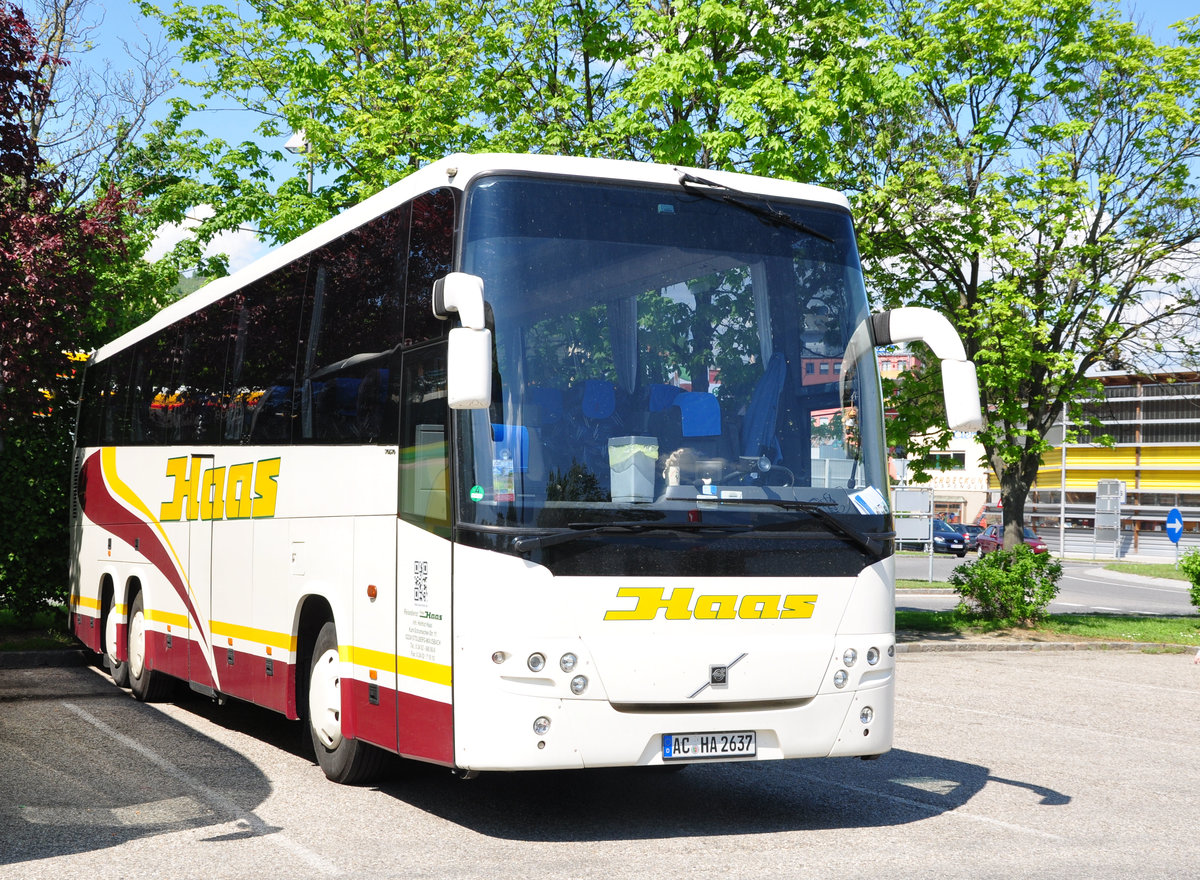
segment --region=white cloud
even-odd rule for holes
[[[256,233],[247,229],[240,229],[236,231],[219,233],[205,248],[205,255],[227,254],[229,261],[229,269],[232,274],[267,253],[271,248],[259,239]],[[213,216],[214,212],[210,205],[202,205],[192,210],[182,224],[165,224],[158,229],[146,256],[146,260],[153,261],[159,259],[178,243],[191,235],[191,231],[204,219]]]

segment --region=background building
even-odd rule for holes
[[[1185,529],[1179,549],[1200,545],[1200,374],[1193,372],[1167,372],[1145,376],[1109,372],[1098,376],[1105,386],[1104,396],[1086,405],[1083,423],[1068,426],[1077,432],[1073,442],[1061,443],[1045,456],[1025,511],[1037,532],[1055,551],[1064,545],[1069,555],[1096,555],[1102,557],[1134,555],[1174,558],[1176,549],[1166,536],[1165,521],[1172,507],[1183,515]],[[1120,506],[1120,542],[1098,542],[1094,540],[1097,488],[1100,480],[1118,480],[1124,484],[1124,496]],[[995,480],[991,477],[992,502],[999,503]],[[1109,447],[1099,441],[1106,434],[1115,441]]]

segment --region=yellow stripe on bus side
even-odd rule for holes
[[[86,596],[79,596],[71,598],[71,608],[85,608],[96,611],[101,610],[101,605],[99,599]],[[123,609],[118,609],[119,613],[123,613]]]
[[[451,667],[433,662],[389,654],[384,652],[353,646],[340,646],[339,651],[340,659],[355,665],[389,671],[394,668],[399,675],[449,687],[452,683],[452,674]]]
[[[147,620],[176,626],[186,629],[189,625],[189,621],[187,615],[164,611],[159,609],[144,609],[144,615]]]
[[[214,620],[210,625],[213,636],[231,637],[293,652],[296,648],[296,638],[287,633],[282,633]]]

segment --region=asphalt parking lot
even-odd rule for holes
[[[901,654],[896,748],[875,763],[850,759],[704,765],[669,774],[614,770],[543,774],[487,774],[466,783],[435,767],[404,767],[376,788],[332,786],[296,748],[296,727],[250,706],[216,706],[195,696],[162,707],[137,704],[96,670],[84,667],[0,670],[0,792],[0,877],[29,879],[70,877],[589,877],[816,877],[874,875],[909,877],[1200,877],[1200,666],[1190,654],[1047,650],[1041,651]]]

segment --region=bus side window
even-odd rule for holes
[[[445,346],[436,346],[404,354],[401,387],[400,494],[400,515],[404,519],[428,530],[441,533],[450,522]]]

